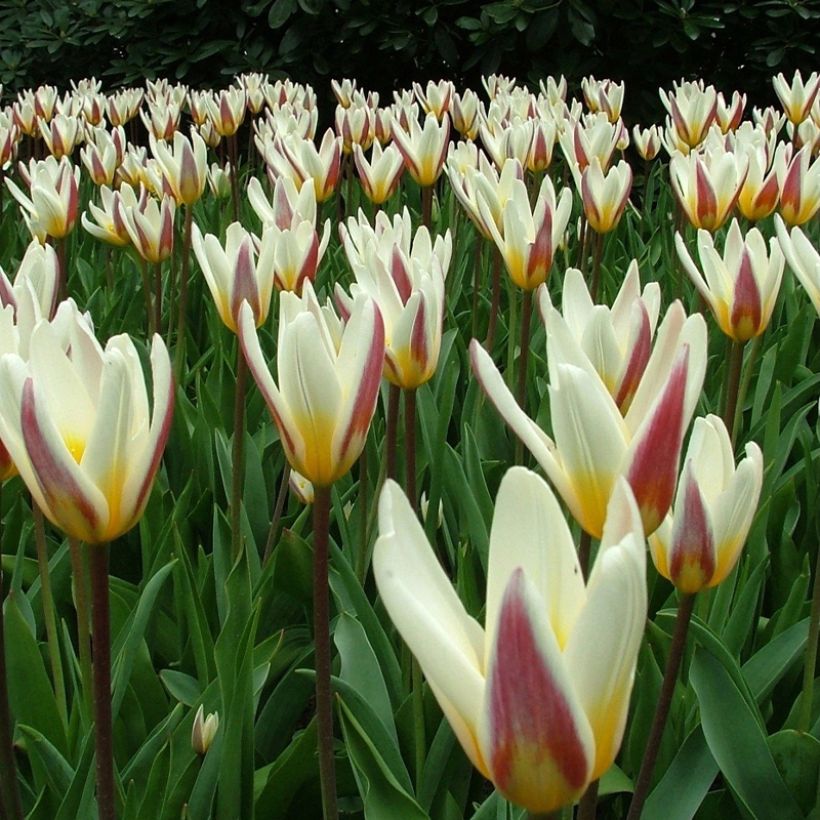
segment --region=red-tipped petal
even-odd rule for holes
[[[755,336],[761,331],[762,309],[760,290],[753,272],[751,256],[748,248],[744,248],[741,257],[740,268],[735,283],[730,322],[734,333],[734,338],[739,341],[746,341]]]
[[[708,585],[715,572],[716,560],[714,537],[701,492],[690,469],[686,469],[682,480],[683,486],[675,512],[671,551],[669,558],[669,577],[673,584],[681,591],[688,594],[693,594]]]

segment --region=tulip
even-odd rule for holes
[[[349,108],[337,107],[335,114],[335,130],[342,140],[342,149],[345,155],[351,154],[353,143],[360,145],[364,150],[370,147],[374,138],[373,132],[374,128],[374,116],[370,108],[362,105],[353,107],[352,104]]]
[[[633,260],[611,308],[595,304],[580,271],[574,268],[567,269],[564,277],[562,303],[562,316],[571,334],[592,365],[623,415],[627,412],[648,363],[660,308],[660,288],[656,282],[648,283],[641,292],[637,261]],[[543,286],[538,291],[539,309],[548,333],[553,309],[547,287]]]
[[[506,422],[536,458],[582,528],[594,538],[602,535],[606,508],[618,476],[626,476],[634,492],[647,535],[662,522],[672,501],[682,441],[702,390],[706,364],[706,326],[700,314],[686,318],[680,302],[675,302],[669,309],[659,329],[655,345],[625,417],[556,310],[551,317],[548,337],[549,389],[554,442],[531,420],[516,402],[488,354],[473,340],[470,347],[472,367],[482,388]]]
[[[192,205],[202,197],[207,180],[207,149],[201,137],[194,131],[189,139],[179,132],[174,134],[172,148],[166,142],[155,139],[153,135],[149,137],[151,150],[161,170],[163,178],[170,187],[177,204]]]
[[[342,139],[334,135],[332,129],[327,129],[318,150],[312,140],[289,135],[282,137],[278,144],[279,150],[290,167],[290,173],[284,174],[292,177],[296,183],[297,189],[301,189],[303,182],[312,182],[317,203],[325,202],[335,192],[340,176],[340,168],[342,148]],[[277,170],[281,172],[283,167],[278,163]]]
[[[80,152],[81,159],[91,179],[96,186],[112,185],[117,169],[124,157],[126,140],[123,128],[119,127],[110,133],[104,128],[96,128],[91,132],[86,145]]]
[[[149,133],[149,138],[161,141],[174,140],[180,122],[181,110],[179,105],[167,100],[147,101],[147,112],[140,108],[139,115],[146,129]]]
[[[41,120],[38,125],[40,133],[51,155],[58,160],[65,156],[70,157],[76,147],[83,139],[80,120],[76,117],[65,116],[58,114],[48,123]]]
[[[590,227],[599,234],[608,233],[615,229],[627,205],[632,185],[632,170],[627,162],[621,161],[604,175],[597,157],[593,157],[590,163],[583,171],[581,177],[581,195],[585,216]]]
[[[374,575],[384,606],[425,673],[432,690],[470,761],[505,797],[534,813],[548,813],[573,802],[612,764],[622,739],[647,606],[644,576],[645,559],[640,517],[628,488],[621,481],[612,497],[598,559],[585,586],[570,532],[556,499],[544,481],[533,473],[517,466],[506,474],[499,489],[490,537],[485,628],[467,613],[428,544],[422,528],[396,484],[387,481],[379,503],[379,536],[374,549]]]
[[[499,230],[493,217],[491,207],[479,192],[477,198],[483,223],[487,226],[505,262],[509,274],[515,285],[530,292],[546,281],[551,268],[554,254],[563,236],[571,214],[572,194],[566,187],[557,199],[551,178],[544,176],[535,204],[535,210],[531,208],[526,185],[518,179],[511,182],[511,194],[503,206],[503,230]]]
[[[193,226],[192,247],[223,323],[236,334],[239,309],[246,301],[250,307],[257,328],[267,320],[273,289],[273,257],[274,251],[273,236],[270,230],[264,231],[261,241],[243,229],[237,221],[227,227],[225,247],[213,233],[203,235],[197,225]]]
[[[441,80],[436,83],[431,80],[423,87],[417,82],[413,82],[413,90],[425,114],[433,114],[440,123],[450,109],[451,103],[455,90],[454,84],[448,80]]]
[[[815,99],[820,91],[820,75],[815,70],[804,84],[800,70],[796,70],[790,84],[782,73],[778,74],[773,80],[774,89],[789,121],[794,125],[798,125],[808,117]]]
[[[713,86],[704,87],[703,81],[674,83],[672,92],[668,93],[662,89],[658,89],[661,100],[669,113],[675,130],[681,141],[690,148],[694,148],[702,142],[707,132],[717,115],[717,92]]]
[[[317,486],[327,487],[345,474],[361,452],[375,407],[384,356],[384,326],[376,304],[363,294],[355,300],[348,323],[344,327],[331,308],[321,309],[310,282],[306,282],[301,297],[291,293],[282,293],[277,352],[279,384],[275,383],[269,371],[255,331],[255,318],[250,304],[240,309],[238,332],[245,357],[278,427],[285,452],[291,467]]]
[[[204,106],[215,130],[223,137],[234,136],[244,120],[247,99],[244,88],[233,86],[231,88],[221,90],[217,96],[208,95],[204,99]]]
[[[733,340],[743,342],[761,334],[767,327],[778,295],[784,267],[784,257],[777,239],[770,239],[768,253],[765,239],[756,228],[750,229],[744,238],[737,220],[733,220],[727,234],[722,257],[715,246],[714,237],[706,230],[698,230],[698,247],[702,273],[694,263],[680,234],[676,233],[675,242],[678,255],[685,270],[711,309],[722,331]]]
[[[557,137],[557,129],[553,120],[534,120],[532,139],[526,161],[527,169],[535,173],[543,172],[550,166]]]
[[[379,143],[374,142],[370,162],[365,158],[364,153],[359,145],[353,145],[353,154],[356,167],[363,190],[368,199],[376,205],[382,205],[395,193],[402,173],[404,169],[404,160],[396,145],[388,145],[383,151]]]
[[[446,156],[450,127],[449,117],[445,116],[440,124],[435,115],[428,113],[422,128],[416,119],[410,121],[409,128],[405,129],[398,120],[394,120],[393,127],[394,143],[402,154],[408,171],[416,183],[423,188],[432,186],[440,175]]]
[[[721,583],[735,566],[752,524],[762,486],[763,460],[760,448],[752,441],[745,446],[746,456],[735,469],[733,450],[725,424],[718,416],[711,415],[696,419],[686,456],[673,510],[648,541],[652,558],[659,573],[669,580],[683,593],[692,594]]]
[[[564,154],[578,185],[580,181],[580,175],[593,159],[597,158],[603,171],[608,168],[621,136],[621,125],[610,123],[605,114],[592,114],[566,128],[560,135],[559,141]]]
[[[156,264],[169,258],[173,249],[174,235],[173,231],[175,207],[174,200],[167,195],[159,201],[151,197],[141,196],[135,205],[125,205],[121,211],[126,230],[138,254],[148,262]]]
[[[453,126],[464,139],[474,140],[478,134],[480,119],[480,102],[477,94],[467,88],[463,94],[454,93],[450,112],[452,119]]]
[[[612,124],[619,120],[625,92],[625,83],[616,83],[611,80],[598,81],[591,75],[590,77],[582,79],[581,84],[585,102],[592,113],[603,112]]]
[[[141,105],[144,93],[141,89],[130,88],[114,92],[108,97],[106,111],[109,122],[113,127],[122,126],[136,117]]]
[[[734,91],[728,104],[722,92],[718,92],[717,98],[716,115],[716,121],[720,128],[721,132],[725,134],[734,130],[740,125],[745,107],[746,103],[746,94],[741,94],[737,91]]]
[[[223,167],[216,163],[212,163],[208,170],[208,186],[212,194],[218,199],[226,199],[232,196],[232,167],[229,162]]]
[[[779,213],[788,225],[793,226],[805,224],[820,210],[820,159],[812,161],[810,150],[806,146],[792,155],[791,146],[781,145],[776,152],[774,163],[780,189]]]
[[[779,242],[790,268],[798,278],[809,296],[819,316],[820,314],[820,254],[813,243],[799,227],[792,227],[790,231],[781,218],[776,215],[775,224]]]
[[[680,204],[692,225],[713,232],[719,229],[727,219],[738,198],[747,174],[749,161],[746,153],[739,154],[727,151],[700,153],[693,152],[686,156],[678,154],[673,155],[670,164],[670,175],[673,189]]]
[[[343,108],[350,108],[352,101],[352,97],[357,85],[356,80],[346,78],[340,81],[333,79],[331,81],[331,87],[339,105]]]
[[[777,206],[779,198],[779,186],[775,167],[767,165],[765,151],[749,148],[747,152],[749,163],[747,176],[741,188],[737,202],[738,209],[742,215],[750,221],[755,222],[765,218],[771,214]]]
[[[191,745],[195,753],[200,756],[204,756],[208,751],[219,728],[219,716],[218,712],[210,713],[206,717],[204,713],[204,706],[200,705],[195,715],[191,736]]]
[[[641,129],[637,124],[633,129],[633,139],[635,147],[639,154],[644,160],[649,161],[655,158],[660,150],[661,140],[659,130],[657,125],[653,125],[646,129]]]

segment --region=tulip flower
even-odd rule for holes
[[[482,388],[506,422],[536,458],[582,528],[595,538],[602,535],[606,508],[618,476],[626,476],[634,492],[647,535],[661,523],[672,501],[682,441],[700,395],[706,368],[706,325],[700,314],[686,318],[680,302],[674,302],[659,328],[655,346],[625,417],[557,311],[551,317],[548,337],[549,391],[554,440],[547,436],[516,402],[488,354],[473,340],[470,346],[472,368]]]
[[[166,99],[147,101],[147,114],[144,108],[139,109],[139,115],[146,129],[149,133],[149,137],[161,141],[174,140],[180,122],[181,110],[179,105]]]
[[[562,316],[570,332],[600,377],[623,415],[627,412],[648,363],[659,314],[661,296],[658,282],[648,283],[641,292],[637,261],[633,260],[611,308],[595,304],[580,271],[574,268],[567,269],[564,278],[562,296]],[[539,307],[542,318],[549,334],[552,308],[547,287],[542,285],[538,292]]]
[[[581,80],[582,91],[587,106],[592,113],[603,112],[612,124],[619,120],[625,92],[625,82],[617,83],[610,80],[597,81],[593,76]]]
[[[812,160],[810,149],[805,147],[792,155],[791,146],[780,145],[776,153],[774,163],[780,189],[779,213],[788,225],[793,226],[806,224],[820,209],[820,159]]]
[[[559,140],[564,154],[578,184],[580,180],[580,175],[593,159],[597,158],[602,169],[608,169],[615,150],[621,137],[621,128],[619,123],[610,123],[606,115],[601,113],[586,116],[561,132]]]
[[[345,78],[340,81],[331,78],[331,87],[339,105],[343,108],[349,108],[352,102],[352,97],[357,85],[356,80]]]
[[[551,179],[546,175],[543,180],[533,209],[530,204],[526,185],[518,179],[512,180],[510,196],[503,205],[502,230],[497,226],[490,205],[479,192],[477,199],[483,224],[490,228],[490,233],[503,257],[508,272],[515,285],[530,292],[547,280],[552,264],[554,254],[563,236],[571,214],[572,198],[571,190],[565,188],[557,199]]]
[[[89,176],[96,186],[112,185],[118,167],[124,159],[126,140],[123,128],[119,127],[110,133],[104,128],[97,128],[91,131],[85,147],[81,149],[80,156]]]
[[[747,176],[741,188],[737,202],[738,209],[742,215],[750,221],[756,222],[770,215],[777,206],[779,198],[779,187],[776,170],[774,166],[769,167],[766,162],[766,151],[749,148],[747,152],[749,163]]]
[[[345,155],[352,153],[353,143],[358,144],[365,150],[370,147],[374,138],[374,128],[373,113],[370,108],[364,105],[351,106],[346,108],[338,106],[335,113],[335,129],[342,141],[342,149]]]
[[[131,88],[114,92],[108,97],[106,111],[108,120],[113,127],[123,126],[136,117],[142,103],[144,92],[140,89]]]
[[[792,227],[790,231],[781,218],[776,215],[775,224],[779,242],[790,268],[798,278],[809,296],[819,316],[820,314],[820,253],[813,243],[799,227]]]
[[[738,198],[747,174],[749,161],[746,152],[739,154],[728,151],[702,153],[691,152],[688,156],[673,154],[670,164],[670,175],[673,189],[680,204],[692,225],[713,232],[719,229],[727,219]]]
[[[84,139],[80,120],[76,117],[58,114],[48,123],[41,120],[38,125],[40,133],[49,152],[54,158],[59,160],[64,156],[70,157],[76,146]]]
[[[583,171],[581,177],[581,195],[585,216],[590,227],[599,234],[605,234],[615,229],[627,205],[632,185],[632,170],[627,162],[621,161],[604,174],[597,157],[593,157],[590,163]]]
[[[221,244],[217,236],[210,234],[203,235],[197,225],[193,225],[192,244],[194,252],[223,323],[233,332],[237,332],[238,312],[243,303],[248,302],[257,328],[267,320],[273,289],[273,257],[274,251],[273,236],[270,230],[264,230],[261,241],[243,229],[237,221],[227,227],[225,247]]]
[[[192,205],[202,197],[207,180],[207,149],[201,137],[194,131],[189,139],[180,132],[174,134],[172,148],[166,142],[155,139],[151,134],[150,139],[151,151],[156,159],[164,179],[170,187],[177,204]]]
[[[148,193],[144,187],[140,188],[139,197],[130,185],[123,183],[118,190],[112,191],[107,185],[102,185],[100,189],[101,206],[89,202],[88,212],[81,215],[81,222],[86,231],[96,238],[110,245],[122,247],[132,244],[126,223],[126,208],[144,209],[147,204]]]
[[[208,95],[204,99],[205,108],[214,128],[220,136],[227,137],[235,135],[244,120],[247,99],[244,88],[233,86],[228,89],[221,90],[217,96]]]
[[[716,115],[716,121],[720,128],[721,132],[725,134],[734,130],[740,125],[745,107],[746,103],[746,94],[742,94],[737,91],[734,91],[728,103],[722,92],[718,92],[717,98]]]
[[[450,127],[449,117],[445,115],[440,124],[435,115],[427,114],[423,127],[414,119],[410,121],[408,129],[403,128],[399,121],[395,120],[393,126],[394,143],[401,152],[410,176],[422,187],[430,187],[435,183],[442,169],[446,156]]]
[[[173,393],[169,358],[163,341],[155,335],[151,352],[153,395],[153,412],[149,412],[147,392],[137,351],[128,335],[114,336],[103,349],[71,302],[73,316],[68,330],[69,346],[63,345],[54,324],[40,323],[31,334],[29,362],[14,354],[0,358],[0,435],[37,505],[55,526],[77,539],[93,544],[109,542],[131,529],[142,515],[170,429],[173,406]]]
[[[219,712],[209,713],[206,718],[204,711],[204,706],[200,705],[195,715],[191,736],[191,745],[194,751],[197,755],[204,756],[208,751],[219,728]]]
[[[793,125],[798,125],[808,117],[815,99],[820,91],[820,75],[815,70],[804,84],[800,70],[796,70],[790,84],[782,73],[773,78],[773,86],[788,119]]]
[[[368,199],[376,205],[382,205],[391,197],[396,190],[402,173],[404,169],[404,160],[396,145],[389,145],[382,150],[379,142],[374,142],[370,162],[366,159],[364,153],[359,145],[353,145],[353,153],[356,169],[364,192]]]
[[[298,191],[305,181],[313,184],[317,204],[326,201],[335,192],[340,176],[340,168],[342,149],[342,139],[334,135],[332,129],[327,129],[318,148],[311,139],[302,138],[292,134],[283,136],[280,140],[274,142],[274,149],[278,149],[290,167],[286,172],[281,162],[276,164],[276,171],[294,179]],[[269,167],[271,161],[266,157]]]
[[[639,154],[644,160],[649,161],[656,157],[661,147],[661,140],[659,130],[657,125],[653,125],[646,129],[642,129],[637,124],[633,129],[633,141],[636,149]]]
[[[673,510],[657,530],[649,538],[650,551],[657,570],[683,593],[692,594],[721,583],[735,566],[754,518],[762,486],[763,460],[760,448],[752,441],[745,446],[746,456],[735,469],[733,450],[725,424],[718,416],[710,415],[695,420]]]
[[[548,813],[575,801],[612,763],[622,740],[646,610],[644,541],[639,514],[628,487],[621,481],[614,492],[597,561],[585,586],[569,527],[548,485],[534,473],[516,466],[502,479],[491,529],[485,627],[467,613],[427,542],[422,527],[395,482],[387,481],[379,502],[379,536],[374,549],[374,573],[383,605],[424,671],[431,688],[471,763],[508,799],[534,813]]]
[[[170,256],[173,249],[175,204],[171,197],[165,196],[159,201],[151,197],[140,197],[136,205],[125,205],[121,212],[127,233],[140,256],[148,262],[156,264],[162,262]]]
[[[677,135],[690,149],[700,144],[717,115],[717,92],[713,86],[704,87],[703,81],[674,83],[672,93],[659,88],[659,95],[670,116]]]
[[[474,140],[478,134],[480,119],[480,102],[477,94],[467,88],[463,94],[454,93],[450,112],[452,119],[453,126],[464,139]]]
[[[455,90],[454,84],[448,80],[441,80],[437,83],[431,80],[423,88],[420,83],[413,82],[413,90],[425,114],[433,114],[440,123],[449,111]]]
[[[254,314],[250,305],[242,305],[239,315],[239,336],[246,359],[279,429],[283,446],[291,467],[317,486],[327,487],[346,473],[361,452],[375,407],[384,359],[384,326],[376,304],[363,294],[354,300],[350,319],[344,327],[331,308],[321,309],[310,282],[306,282],[300,297],[288,292],[282,293],[277,351],[278,385],[273,381],[258,340]]]
[[[778,295],[784,267],[784,257],[777,239],[770,239],[768,253],[765,240],[757,228],[750,229],[744,238],[737,220],[733,220],[727,234],[722,257],[716,248],[713,235],[704,230],[698,230],[698,248],[702,271],[695,265],[680,234],[676,233],[675,242],[678,255],[685,270],[711,309],[722,331],[733,340],[743,342],[761,334],[767,327]]]
[[[226,199],[231,197],[232,193],[231,187],[232,183],[232,167],[230,163],[226,163],[224,168],[217,163],[213,163],[209,166],[208,173],[208,186],[212,194],[218,199]]]

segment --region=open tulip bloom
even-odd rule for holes
[[[760,448],[754,442],[746,443],[746,456],[736,468],[731,444],[725,424],[718,416],[710,415],[695,421],[677,492],[673,511],[649,539],[652,558],[659,573],[668,579],[683,593],[692,594],[722,582],[735,566],[754,518],[762,486],[763,460]]]
[[[714,237],[706,230],[698,230],[698,247],[702,273],[694,263],[680,234],[675,237],[676,248],[683,267],[711,309],[722,331],[735,341],[744,342],[763,333],[768,325],[778,295],[785,261],[778,239],[770,238],[768,251],[762,234],[755,228],[750,229],[744,239],[737,220],[733,220],[727,234],[722,257],[715,247]]]
[[[508,471],[499,489],[490,537],[485,627],[469,616],[436,558],[405,496],[393,481],[386,482],[379,503],[379,534],[373,557],[375,579],[385,608],[420,664],[432,690],[471,762],[507,799],[535,813],[547,813],[573,802],[611,766],[621,743],[647,607],[645,583],[645,549],[640,514],[625,481],[618,482],[610,502],[600,550],[588,582],[584,583],[570,531],[553,493],[543,479],[519,466]]]
[[[792,227],[790,231],[781,218],[776,215],[775,224],[779,241],[790,268],[798,278],[809,296],[819,316],[820,314],[820,253],[813,243],[800,227]]]
[[[279,430],[286,456],[292,468],[319,487],[328,487],[347,472],[361,453],[375,408],[384,360],[384,326],[376,302],[361,293],[354,300],[349,321],[344,326],[330,307],[320,308],[311,283],[306,281],[301,297],[285,291],[281,295],[277,356],[278,384],[273,380],[257,337],[254,313],[250,305],[243,304],[239,313],[239,336],[245,357]]]
[[[142,514],[167,440],[173,412],[173,391],[169,357],[161,338],[155,335],[151,349],[153,408],[150,412],[145,381],[136,348],[127,334],[111,337],[104,350],[72,302],[62,304],[53,323],[41,321],[31,334],[28,362],[13,353],[0,357],[0,435],[36,503],[53,524],[74,538],[94,544],[111,541],[134,526]],[[71,313],[63,328],[59,318],[67,311]]]
[[[474,339],[470,346],[472,367],[483,389],[509,426],[536,458],[582,528],[595,538],[602,535],[607,506],[619,476],[625,476],[632,487],[648,535],[662,522],[672,502],[683,439],[701,392],[706,368],[707,346],[705,322],[700,314],[686,318],[680,302],[675,302],[669,309],[659,329],[655,345],[626,415],[622,414],[590,360],[574,338],[562,316],[553,308],[549,308],[548,335],[549,392],[554,441],[520,408],[488,354]]]

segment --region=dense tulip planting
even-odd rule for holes
[[[820,354],[814,329],[820,305],[820,77],[773,79],[779,106],[746,112],[746,95],[690,81],[659,91],[667,120],[647,127],[630,122],[625,84],[587,77],[572,100],[564,78],[544,78],[537,92],[503,76],[486,77],[482,94],[446,82],[415,84],[387,104],[347,79],[333,82],[336,112],[319,112],[312,88],[247,74],[220,90],[194,90],[162,80],[105,95],[95,79],[25,91],[0,112],[0,763],[0,820],[334,818],[578,818],[805,817],[819,812],[820,730],[815,683],[820,617],[818,539]]]

